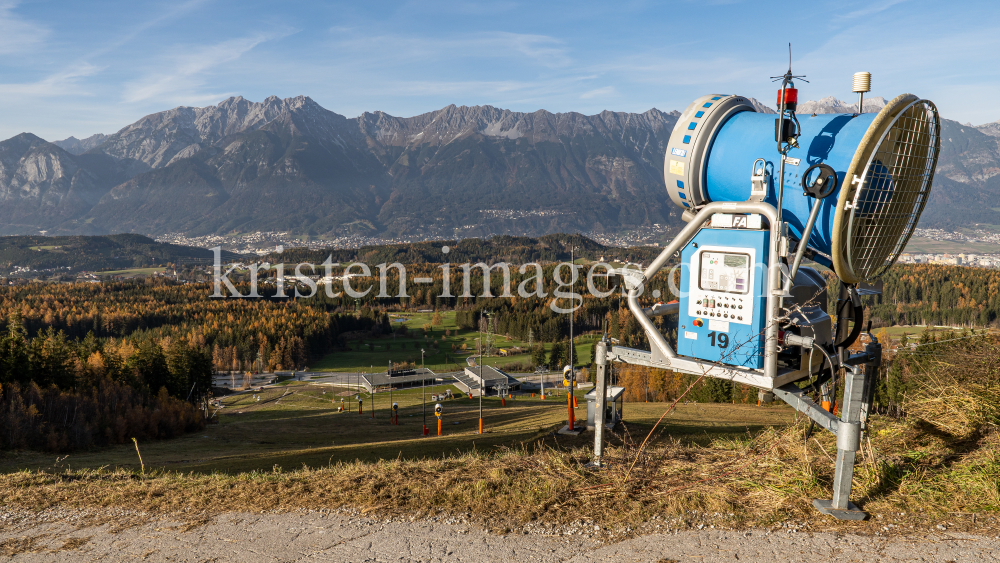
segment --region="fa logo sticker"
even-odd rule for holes
[[[747,223],[748,217],[745,215],[733,215],[732,228],[747,228]]]

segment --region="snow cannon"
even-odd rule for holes
[[[816,499],[814,507],[839,519],[862,519],[867,515],[849,501],[855,455],[866,427],[882,355],[881,343],[869,332],[861,347],[852,347],[865,329],[863,296],[879,293],[879,278],[896,260],[912,234],[929,197],[940,147],[940,120],[934,103],[910,94],[898,95],[877,113],[796,115],[798,94],[791,68],[780,79],[776,113],[765,113],[748,97],[718,94],[702,96],[679,117],[666,148],[664,169],[667,191],[687,222],[643,272],[623,268],[618,271],[628,292],[628,306],[650,343],[649,351],[601,342],[604,351],[596,356],[599,383],[606,387],[607,362],[623,362],[717,379],[758,388],[763,402],[781,399],[838,437],[832,499]],[[678,307],[644,307],[640,301],[647,281],[668,266],[679,268]],[[832,268],[841,281],[834,311],[828,311],[827,279],[805,259]],[[860,98],[870,90],[870,73],[857,73],[853,90]],[[839,417],[830,405],[840,400]],[[655,316],[671,317],[654,324]]]
[[[911,235],[928,199],[940,146],[940,120],[934,103],[910,94],[899,95],[877,113],[795,115],[798,91],[792,87],[779,90],[779,107],[784,100],[783,116],[760,112],[747,96],[712,94],[697,99],[682,112],[669,139],[664,166],[666,185],[671,200],[685,211],[684,217],[691,220],[707,203],[761,201],[774,205],[795,241],[801,240],[813,207],[819,206],[816,224],[807,238],[806,257],[834,269],[840,279],[848,284],[876,280],[895,261]],[[826,198],[809,197],[809,187],[831,170],[836,173],[836,184]],[[743,222],[746,216],[735,216],[731,220]]]

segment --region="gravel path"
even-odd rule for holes
[[[1000,561],[1000,539],[941,531],[918,537],[899,536],[887,538],[847,535],[757,531],[739,532],[708,529],[649,535],[608,543],[581,534],[561,535],[539,533],[495,534],[456,519],[387,521],[343,512],[296,512],[280,514],[232,513],[206,520],[172,520],[124,510],[83,510],[55,509],[39,512],[0,509],[0,561],[182,561],[197,562],[338,561],[522,562],[526,561],[559,562],[615,561],[620,562],[815,561],[938,561]]]

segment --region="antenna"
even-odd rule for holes
[[[801,126],[795,113],[797,105],[797,90],[794,85],[793,79],[800,79],[804,82],[808,83],[804,75],[797,76],[792,74],[791,65],[791,44],[789,41],[789,68],[783,76],[771,77],[772,81],[782,80],[781,88],[778,93],[778,117],[775,123],[775,138],[780,156],[777,195],[777,222],[781,224],[783,207],[786,154],[793,148],[798,148],[798,140],[801,130]],[[780,297],[784,297],[784,291],[775,289]],[[778,244],[778,240],[774,240],[774,245]],[[777,245],[774,250],[778,250]]]

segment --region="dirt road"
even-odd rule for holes
[[[208,519],[166,519],[123,510],[88,511],[61,509],[34,512],[0,509],[0,561],[28,562],[101,561],[262,562],[271,561],[516,562],[594,561],[641,562],[689,561],[705,562],[758,561],[778,562],[853,561],[1000,561],[1000,539],[937,530],[918,537],[900,536],[884,538],[819,533],[752,531],[740,532],[705,529],[651,534],[620,541],[602,541],[605,531],[582,525],[556,532],[544,529],[496,534],[453,518],[402,520],[375,519],[344,512],[296,512],[280,514],[232,513]]]

